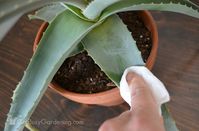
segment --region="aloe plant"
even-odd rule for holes
[[[44,6],[33,15],[28,16],[32,19],[41,19],[49,23],[49,25],[42,38],[37,49],[32,58],[27,68],[21,81],[14,92],[13,99],[5,126],[5,131],[10,131],[23,130],[26,120],[27,122],[40,100],[46,90],[54,75],[65,59],[86,49],[88,53],[113,82],[118,86],[120,79],[125,68],[135,65],[145,65],[139,51],[136,46],[134,41],[126,27],[115,13],[126,11],[139,10],[155,10],[176,12],[199,18],[199,7],[188,0],[108,0],[95,0],[91,1],[81,0],[28,0],[30,1],[22,0],[8,1],[6,0],[1,2],[0,7],[0,23],[7,23],[11,19],[15,18],[9,26],[22,14],[29,10]],[[167,109],[166,106],[162,106],[162,110],[165,122],[165,126],[168,131],[173,130],[178,130]],[[113,61],[111,65],[108,61]],[[15,121],[14,124],[10,121]]]

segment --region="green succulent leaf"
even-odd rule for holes
[[[65,8],[61,3],[55,3],[57,4],[48,5],[42,8],[37,11],[36,11],[34,15],[28,15],[29,19],[39,19],[45,21],[49,23],[53,21],[54,18],[62,12],[66,10],[66,6]]]
[[[27,16],[31,19],[39,19],[50,23],[56,16],[62,12],[67,9],[69,10],[82,19],[88,21],[93,21],[85,17],[82,13],[81,9],[78,8],[72,5],[61,3],[56,3],[54,4],[53,4],[45,6],[42,8],[36,11],[35,14],[31,15],[29,15]]]
[[[166,131],[179,131],[175,123],[175,122],[172,117],[165,103],[163,106],[162,104],[161,111],[162,109],[162,114],[164,121],[164,123]]]
[[[100,67],[114,83],[118,86],[122,75],[125,69],[130,66],[137,65],[145,65],[145,64],[142,59],[141,54],[136,45],[136,43],[133,39],[130,32],[128,31],[127,26],[123,24],[121,20],[117,15],[114,15],[106,19],[99,27],[97,27],[88,34],[82,41],[83,45],[88,52],[88,53]]]
[[[68,9],[76,15],[82,19],[88,21],[93,21],[87,18],[82,14],[82,10],[81,10],[78,8],[72,5],[66,4],[65,5],[67,9]]]
[[[15,16],[8,19],[9,20],[0,24],[0,42],[3,38],[7,33],[13,26],[18,20],[21,16],[23,14],[19,14]]]
[[[7,131],[21,131],[24,127],[25,123],[30,117],[40,100],[48,86],[54,75],[63,62],[71,53],[77,46],[77,45],[86,34],[96,26],[101,23],[95,23],[84,21],[72,13],[70,11],[66,10],[55,18],[55,19],[48,27],[41,40],[36,52],[33,56],[21,81],[18,85],[16,89],[12,98],[13,99],[4,130]],[[79,28],[73,28],[77,26]],[[13,120],[15,123],[13,124]]]
[[[87,3],[83,0],[11,0],[2,0],[0,3],[0,25],[1,23],[1,22],[5,21],[9,18],[14,16],[20,13],[25,13],[29,11],[33,10],[46,5],[52,4],[56,2],[62,2],[70,5],[77,6],[75,7],[79,8],[83,10],[86,7]]]
[[[113,14],[120,12],[138,10],[152,10],[167,11],[176,12],[188,15],[194,17],[199,18],[199,7],[195,4],[188,0],[124,0],[119,2],[118,2],[106,8],[103,12],[100,18],[100,19],[104,19]]]
[[[84,16],[91,20],[93,20],[97,18],[105,8],[113,4],[114,3],[119,2],[117,1],[122,1],[120,0],[93,0],[93,1],[89,3],[87,7],[84,9],[83,14]]]
[[[63,2],[69,5],[72,5],[76,7],[81,9],[82,10],[86,7],[87,3],[85,1],[81,0],[1,0],[0,3],[0,41],[2,40],[5,35],[9,30],[15,23],[20,17],[20,16],[29,11],[34,10],[40,7],[51,4],[61,2]]]
[[[80,53],[84,51],[84,48],[81,42],[80,43],[75,46],[77,47],[74,47],[68,57],[71,57]]]

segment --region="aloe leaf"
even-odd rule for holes
[[[29,11],[36,9],[45,5],[51,4],[57,2],[63,2],[67,4],[72,5],[83,10],[86,6],[87,3],[81,0],[1,0],[0,2],[0,30],[1,29],[0,33],[0,41],[2,40],[5,35],[18,19],[19,17],[20,16]],[[5,27],[3,28],[1,28],[1,27]]]
[[[3,38],[12,27],[18,20],[21,16],[23,14],[19,14],[11,18],[9,18],[9,20],[5,22],[2,22],[0,25],[0,42]]]
[[[36,52],[33,56],[21,81],[18,85],[16,89],[12,98],[13,99],[4,130],[7,131],[21,131],[24,127],[25,122],[28,121],[31,115],[38,104],[54,75],[63,62],[70,54],[73,49],[77,47],[77,45],[86,34],[96,26],[101,23],[95,23],[84,21],[72,13],[70,11],[66,10],[55,18],[55,19],[48,27],[41,40]]]
[[[100,19],[104,19],[109,16],[116,13],[120,12],[136,10],[152,10],[167,11],[176,12],[184,14],[198,18],[199,18],[199,7],[195,4],[188,0],[124,0],[119,2],[118,2],[106,8],[103,12]]]
[[[36,11],[34,15],[28,15],[29,19],[39,19],[50,23],[51,22],[52,22],[54,18],[62,12],[66,10],[66,9],[62,4],[58,3],[56,4],[48,5],[42,8],[37,11]]]
[[[89,19],[93,20],[97,18],[105,8],[116,2],[120,1],[122,0],[95,0],[91,1],[85,9],[84,8],[83,15]]]
[[[64,4],[67,9],[68,9],[76,15],[82,19],[88,21],[93,21],[87,18],[82,14],[82,10],[81,10],[78,8],[72,5],[66,4]]]
[[[145,64],[142,59],[141,54],[136,45],[136,44],[126,26],[124,25],[119,17],[115,15],[114,15],[106,19],[104,23],[94,29],[83,39],[82,40],[83,45],[88,52],[88,53],[112,81],[118,86],[122,75],[125,69],[130,66],[137,65],[145,65]]]
[[[68,57],[71,57],[80,53],[84,51],[84,48],[81,42],[78,44],[77,45],[77,46],[72,49],[71,52]]]
[[[170,114],[170,113],[165,103],[164,106],[163,104],[161,108],[162,110],[162,115],[164,119],[164,123],[166,131],[179,131],[175,123],[175,122]]]
[[[81,0],[4,0],[0,1],[0,24],[4,21],[5,21],[10,18],[20,13],[25,13],[29,11],[33,10],[46,5],[52,4],[56,2],[62,2],[66,3],[70,5],[77,6],[75,7],[79,8],[83,10],[86,7],[87,3],[85,1]]]
[[[63,3],[70,5],[71,5],[80,9],[83,10],[86,8],[87,4],[88,3],[84,0],[64,0]]]
[[[72,5],[67,4],[63,3],[57,3],[53,4],[45,6],[42,8],[36,11],[35,14],[31,15],[32,14],[28,15],[29,19],[39,19],[50,23],[56,16],[65,10],[68,9],[76,15],[82,19],[88,21],[92,21],[90,20],[83,15],[81,9],[78,8]]]

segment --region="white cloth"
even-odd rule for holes
[[[128,72],[133,72],[141,76],[149,86],[156,101],[159,107],[158,106],[159,110],[161,116],[161,105],[164,103],[168,102],[170,99],[170,97],[167,90],[166,89],[163,83],[149,71],[146,67],[142,66],[133,66],[128,68],[124,71],[124,72],[120,82],[120,93],[123,99],[131,106],[131,98],[130,91],[126,78],[126,74],[127,76]]]

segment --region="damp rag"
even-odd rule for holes
[[[170,97],[167,90],[166,89],[164,85],[157,77],[152,74],[150,70],[149,70],[144,66],[132,66],[128,68],[124,71],[124,72],[121,79],[120,84],[120,94],[125,101],[131,106],[131,96],[129,87],[126,79],[126,75],[130,72],[136,73],[137,74],[142,77],[149,86],[150,89],[158,105],[160,116],[161,114],[161,105],[164,103],[168,102],[170,99]],[[132,101],[133,103],[133,100]]]

